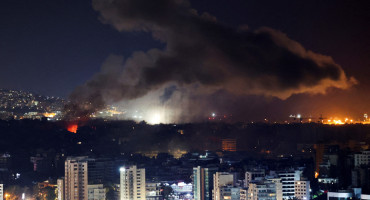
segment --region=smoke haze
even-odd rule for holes
[[[199,13],[191,7],[189,2],[184,0],[158,0],[154,1],[140,0],[92,0],[93,9],[100,13],[101,23],[110,24],[119,31],[132,32],[142,31],[151,33],[154,39],[165,43],[165,49],[152,49],[146,52],[134,52],[130,58],[125,59],[119,56],[113,55],[103,64],[101,72],[97,74],[89,81],[75,90],[70,97],[71,103],[67,107],[68,117],[77,117],[86,116],[100,109],[109,104],[122,102],[127,105],[142,107],[157,107],[172,109],[171,113],[166,122],[177,122],[197,120],[205,115],[204,113],[217,106],[224,107],[220,101],[212,105],[212,96],[217,95],[223,95],[227,98],[254,95],[285,100],[293,94],[311,93],[316,94],[323,94],[330,88],[346,89],[356,83],[356,79],[347,76],[341,67],[330,57],[307,50],[300,44],[279,31],[265,27],[252,31],[242,24],[238,30],[219,23],[215,17],[207,13]]]

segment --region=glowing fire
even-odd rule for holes
[[[49,113],[45,112],[47,113],[43,113],[44,117],[50,118],[54,118],[56,115],[56,113]]]
[[[67,129],[68,131],[73,133],[77,133],[78,127],[78,125],[76,124],[72,124],[70,125],[69,125]]]

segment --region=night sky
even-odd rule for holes
[[[258,94],[244,95],[232,95],[219,91],[210,95],[214,102],[205,112],[215,112],[235,114],[239,119],[253,120],[268,117],[275,119],[281,119],[289,114],[298,112],[306,115],[347,116],[360,117],[363,113],[370,112],[370,41],[370,1],[365,0],[353,1],[316,1],[308,0],[302,1],[200,0],[193,0],[190,5],[200,13],[207,12],[216,17],[218,21],[226,26],[236,28],[241,25],[248,25],[248,29],[257,29],[261,27],[268,27],[285,33],[289,38],[298,42],[308,50],[332,57],[336,63],[340,65],[348,77],[354,77],[359,83],[347,89],[328,88],[326,94],[294,94],[285,101],[268,95],[262,96]],[[0,88],[21,89],[47,95],[52,95],[67,98],[74,89],[92,78],[95,74],[99,72],[102,65],[110,55],[118,55],[128,58],[136,51],[147,51],[153,48],[165,49],[165,44],[152,38],[152,33],[143,31],[118,31],[111,25],[102,23],[99,19],[100,13],[93,9],[91,1],[54,0],[50,1],[2,0],[0,7]]]

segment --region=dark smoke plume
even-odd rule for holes
[[[152,33],[153,38],[167,44],[163,50],[153,49],[147,52],[137,52],[124,62],[108,61],[107,67],[85,84],[76,89],[71,96],[70,116],[83,116],[100,109],[107,103],[133,99],[141,97],[152,91],[160,89],[169,84],[175,84],[180,88],[197,88],[197,91],[203,94],[223,90],[235,94],[248,94],[270,96],[286,99],[293,94],[306,93],[324,93],[330,87],[345,89],[356,83],[356,79],[347,77],[343,70],[331,57],[315,53],[304,48],[297,42],[290,39],[283,33],[266,27],[255,30],[250,30],[246,28],[234,29],[218,22],[216,18],[207,13],[199,14],[192,8],[187,0],[93,0],[93,8],[100,13],[100,20],[104,23],[112,25],[119,31],[142,31]]]

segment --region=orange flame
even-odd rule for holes
[[[72,124],[70,125],[69,125],[67,129],[68,131],[73,133],[77,133],[78,127],[78,125],[76,124]]]
[[[315,171],[315,178],[317,179],[319,175],[319,172]]]

